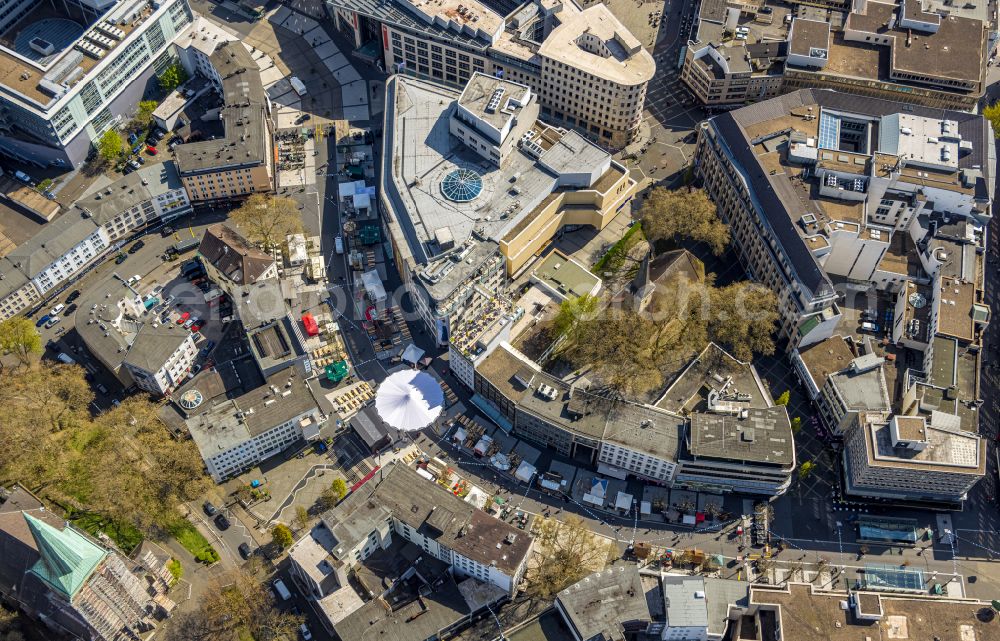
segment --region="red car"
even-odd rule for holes
[[[158,151],[157,151],[156,147],[151,146],[147,146],[146,151],[151,155],[157,155]]]
[[[190,329],[190,330],[192,333],[196,333],[201,330],[199,325],[193,325]]]
[[[189,312],[185,312],[177,319],[176,324],[181,325],[187,321],[190,317],[190,313]]]

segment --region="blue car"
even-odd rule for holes
[[[50,315],[45,315],[39,319],[36,323],[36,327],[41,327],[47,322],[51,319]]]

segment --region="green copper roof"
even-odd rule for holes
[[[35,542],[41,557],[31,570],[51,587],[68,599],[72,598],[106,555],[106,551],[67,525],[62,531],[24,512],[24,517]]]

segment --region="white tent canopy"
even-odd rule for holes
[[[526,461],[521,461],[521,462],[515,473],[516,478],[526,483],[530,483],[538,470],[534,466]]]
[[[403,431],[412,431],[421,429],[431,424],[443,411],[444,395],[438,382],[426,372],[414,370],[403,370],[390,375],[380,386],[376,394],[375,407],[381,419],[396,429]]]
[[[418,363],[423,356],[425,351],[411,342],[405,348],[401,357],[403,361],[414,365]]]

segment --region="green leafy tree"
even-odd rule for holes
[[[721,255],[730,240],[729,227],[719,219],[716,207],[702,190],[689,190],[685,189],[673,190],[658,187],[651,190],[647,199],[643,202],[640,214],[645,235],[651,241],[666,241],[674,246],[683,238],[708,244],[715,255]]]
[[[787,406],[790,401],[790,392],[791,391],[787,390],[781,394],[775,401],[775,405]]]
[[[129,129],[136,130],[142,129],[149,125],[153,113],[159,104],[154,100],[145,100],[139,102],[135,113],[129,124]]]
[[[293,534],[291,529],[285,524],[278,524],[273,528],[271,533],[273,542],[281,548],[284,549],[290,546],[293,542]]]
[[[816,464],[811,461],[806,461],[801,463],[798,470],[798,475],[800,479],[804,479],[810,475],[814,470]]]
[[[9,352],[15,354],[21,364],[26,365],[31,361],[33,356],[41,354],[43,350],[40,336],[34,325],[29,319],[22,317],[13,317],[0,323],[0,351],[5,353]]]
[[[797,416],[791,420],[791,429],[793,434],[797,434],[801,431],[802,425],[802,418]]]
[[[1000,101],[984,108],[982,113],[985,118],[991,123],[995,137],[1000,138]]]
[[[336,478],[331,484],[330,488],[334,495],[335,495],[338,502],[347,496],[348,490],[345,480],[341,478]]]
[[[557,337],[572,331],[581,321],[592,318],[597,308],[599,299],[591,295],[587,294],[582,296],[562,301],[553,323],[553,329]]]
[[[97,147],[99,155],[105,161],[112,162],[118,159],[125,152],[125,146],[124,141],[120,133],[116,130],[110,129],[103,134],[97,141]]]
[[[164,92],[170,92],[187,81],[188,76],[181,63],[174,63],[163,72],[158,78],[159,85]]]

